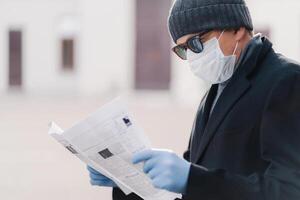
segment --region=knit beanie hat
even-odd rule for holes
[[[212,30],[233,29],[237,28],[244,27],[249,30],[253,30],[253,26],[251,17],[247,6],[244,0],[176,0],[171,8],[169,17],[168,21],[169,31],[175,43],[180,37],[189,34]]]

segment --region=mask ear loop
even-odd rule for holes
[[[219,41],[225,31],[224,29],[218,38],[218,42]]]
[[[236,45],[234,50],[233,55],[235,55],[237,49],[239,44],[239,40]],[[225,31],[224,29],[218,38],[219,41]]]
[[[239,44],[239,40],[236,45],[234,50],[233,55],[235,55],[237,49]]]

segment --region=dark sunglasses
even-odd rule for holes
[[[205,34],[209,32],[210,31],[204,31],[206,32],[199,33],[199,34],[192,37],[188,39],[186,43],[185,44],[181,44],[174,47],[172,49],[173,52],[182,59],[185,60],[187,60],[187,49],[190,49],[192,52],[197,53],[201,53],[203,50],[203,44],[201,40],[201,37]]]

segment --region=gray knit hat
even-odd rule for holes
[[[169,30],[174,42],[181,37],[187,34],[198,33],[207,30],[214,30],[231,29],[243,27],[247,28],[249,30],[253,30],[253,26],[251,17],[247,6],[244,0],[176,0],[172,8],[171,8],[168,22]]]

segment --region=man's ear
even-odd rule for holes
[[[247,33],[247,32],[246,28],[242,27],[240,28],[235,31],[235,39],[236,41],[240,41],[244,38]]]

